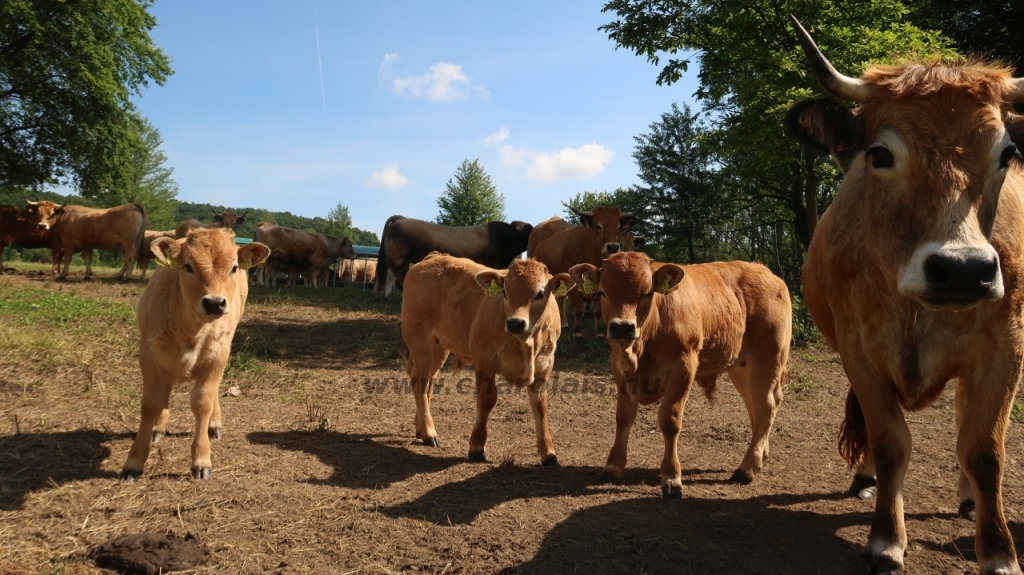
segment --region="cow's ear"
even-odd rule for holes
[[[504,274],[494,270],[486,270],[476,274],[475,279],[487,295],[494,297],[500,297],[504,295],[504,282],[505,278]]]
[[[598,293],[599,289],[601,270],[590,264],[585,263],[572,266],[569,271],[570,276],[583,293],[588,294]]]
[[[645,235],[633,235],[634,249],[638,250],[644,248],[646,243],[646,239]]]
[[[552,277],[547,284],[547,293],[552,294],[557,297],[565,297],[570,290],[574,288],[576,284],[570,275],[566,273],[560,273]]]
[[[594,216],[592,211],[579,211],[572,207],[572,211],[577,214],[580,219],[580,223],[585,226],[590,228],[594,227],[595,222],[594,220]]]
[[[183,246],[185,239],[177,240],[166,237],[161,237],[150,243],[150,249],[154,255],[157,264],[163,267],[174,269],[181,267],[184,259],[184,250]]]
[[[239,247],[237,256],[238,260],[238,264],[241,269],[247,270],[264,262],[270,254],[270,248],[264,244],[257,242],[253,242]]]
[[[624,213],[620,215],[620,229],[624,230],[628,230],[632,226],[636,224],[637,220],[636,216],[631,213]]]
[[[786,114],[785,122],[790,132],[804,144],[821,153],[830,155],[840,168],[844,170],[859,150],[862,144],[864,130],[863,121],[840,102],[828,99],[814,99],[796,102]]]
[[[224,221],[223,216],[220,214],[216,214],[214,218],[214,222],[217,223],[222,223],[223,225]]]
[[[657,293],[666,294],[674,292],[678,287],[679,282],[683,279],[685,272],[680,266],[673,264],[665,264],[655,271],[652,278],[652,291]]]

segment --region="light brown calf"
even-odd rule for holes
[[[192,229],[200,229],[227,228],[234,231],[238,224],[245,223],[245,216],[249,210],[240,215],[234,212],[228,211],[220,213],[214,212],[214,221],[210,224],[206,224],[195,218],[191,217],[186,218],[179,223],[173,232],[173,237],[177,239],[185,237],[188,231]]]
[[[376,274],[377,262],[372,260],[354,259],[355,260],[344,259],[339,262],[337,272],[338,278],[344,281],[350,281],[360,283],[364,282],[371,284],[376,280]]]
[[[652,262],[645,254],[635,253],[614,254],[599,269],[589,264],[574,265],[570,273],[580,289],[600,292],[611,352],[611,365],[618,389],[615,440],[604,471],[605,480],[619,480],[627,461],[627,442],[639,406],[660,402],[657,420],[664,437],[665,451],[661,467],[662,494],[667,498],[682,498],[682,486],[677,444],[686,400],[695,380],[710,400],[719,374],[726,372],[744,400],[751,421],[752,435],[745,457],[729,481],[750,484],[768,454],[770,431],[783,394],[791,336],[791,304],[786,284],[762,265],[743,262],[714,263],[685,266]]]
[[[244,270],[264,260],[269,254],[269,248],[256,242],[240,247],[235,245],[233,231],[226,229],[199,229],[190,231],[183,239],[159,238],[151,246],[157,261],[162,267],[155,271],[137,305],[137,316],[140,333],[139,358],[143,381],[143,390],[140,427],[120,475],[121,480],[133,480],[142,474],[152,441],[157,441],[165,434],[169,415],[168,402],[172,388],[179,383],[193,382],[190,401],[195,420],[191,472],[196,479],[210,479],[212,471],[210,438],[221,438],[222,421],[218,395],[219,386],[229,355],[233,336],[244,309],[248,288]]]
[[[456,356],[455,373],[464,364],[472,364],[476,375],[477,417],[469,442],[469,459],[485,462],[486,420],[497,400],[497,376],[505,377],[517,389],[526,387],[535,422],[538,451],[544,466],[559,466],[547,422],[547,383],[553,368],[555,350],[561,329],[553,296],[573,287],[571,278],[565,273],[552,276],[542,264],[533,260],[514,260],[508,270],[494,270],[465,259],[433,253],[410,269],[405,278],[405,293],[402,310],[402,334],[409,353],[407,370],[416,400],[416,433],[426,445],[438,446],[438,438],[430,411],[430,402],[438,371],[452,352]]]
[[[81,251],[86,264],[85,280],[91,279],[92,273],[91,263],[93,250],[123,250],[124,264],[115,277],[124,280],[130,279],[138,255],[142,253],[145,229],[148,222],[148,213],[141,203],[131,203],[107,209],[95,209],[82,206],[67,206],[60,210],[55,210],[51,216],[42,220],[40,225],[52,229],[53,234],[58,237],[63,255],[63,264],[59,279],[65,281],[74,253]]]
[[[623,250],[620,238],[620,232],[627,232],[632,237],[629,228],[636,223],[636,217],[629,213],[621,213],[618,207],[599,207],[587,212],[577,212],[581,220],[581,224],[567,228],[553,219],[546,221],[543,225],[562,227],[561,231],[556,232],[538,245],[532,257],[545,264],[552,273],[565,273],[574,265],[585,263],[597,266],[601,264],[602,259]],[[568,297],[571,301],[574,319],[572,336],[582,336],[581,320],[584,312],[584,298],[588,294],[583,294],[578,290],[569,291]],[[569,326],[565,308],[565,298],[558,298],[558,306],[563,329]],[[599,320],[595,312],[595,329]]]
[[[1002,476],[1007,460],[1004,439],[1024,360],[1024,160],[1024,118],[1013,112],[1013,103],[1024,102],[1024,78],[1012,79],[1009,69],[973,61],[910,63],[898,66],[869,66],[861,78],[849,78],[837,72],[794,18],[798,37],[813,71],[825,92],[860,105],[852,111],[838,101],[822,99],[796,103],[786,117],[791,129],[816,148],[849,164],[842,184],[814,232],[803,271],[803,284],[808,310],[827,341],[839,354],[851,386],[840,442],[843,455],[858,468],[858,490],[877,473],[875,513],[864,554],[872,573],[902,573],[907,542],[902,489],[912,453],[912,439],[903,410],[920,410],[932,404],[951,380],[955,380],[960,514],[976,518],[975,550],[982,573],[1021,574],[1013,541],[1004,516],[1001,493]]]

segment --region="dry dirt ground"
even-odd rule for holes
[[[105,573],[83,557],[96,546],[124,533],[195,534],[209,547],[208,562],[193,573],[860,573],[864,567],[857,551],[866,539],[873,504],[844,496],[850,477],[834,446],[847,386],[836,355],[818,348],[794,349],[786,398],[776,420],[770,460],[751,486],[726,482],[745,450],[750,428],[740,398],[724,376],[714,405],[695,392],[688,403],[679,449],[684,471],[684,500],[662,500],[657,476],[663,444],[651,408],[642,408],[632,435],[629,466],[620,485],[598,484],[614,429],[614,406],[604,342],[562,340],[556,364],[560,384],[550,399],[550,423],[562,469],[539,467],[528,400],[521,394],[502,395],[491,419],[487,449],[491,464],[472,464],[466,459],[475,398],[452,385],[433,402],[441,448],[427,448],[414,439],[412,396],[388,384],[370,394],[366,381],[405,376],[398,304],[378,302],[358,290],[254,289],[234,345],[235,353],[221,388],[226,436],[213,444],[214,479],[200,483],[188,477],[192,421],[185,388],[172,394],[170,436],[154,446],[144,477],[131,484],[116,480],[138,422],[140,389],[133,308],[145,283],[82,282],[80,273],[61,285],[39,272],[21,271],[0,280],[0,573]],[[906,489],[909,573],[975,573],[972,523],[957,516],[952,393],[948,391],[935,406],[908,415],[915,443]],[[1008,438],[1008,465],[1004,480],[1006,512],[1018,544],[1024,543],[1024,480],[1021,473],[1021,427],[1012,424]]]

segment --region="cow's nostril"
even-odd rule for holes
[[[612,254],[617,253],[620,249],[620,244],[616,243],[609,243],[606,247],[607,253]]]
[[[506,323],[506,329],[509,333],[516,334],[520,334],[525,331],[526,323],[525,319],[517,318],[507,318]]]
[[[618,321],[613,321],[608,324],[610,338],[616,339],[636,339],[636,327],[633,323]]]
[[[930,297],[964,299],[975,299],[989,296],[999,283],[999,261],[994,251],[970,247],[941,250],[927,257],[923,266],[923,270]]]
[[[225,313],[227,308],[227,302],[225,297],[214,297],[208,296],[203,298],[202,305],[205,312],[212,315],[221,315]]]
[[[937,254],[933,254],[926,259],[924,266],[924,270],[927,282],[933,286],[945,285],[950,279],[950,273],[942,266],[943,260]]]

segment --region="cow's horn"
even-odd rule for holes
[[[246,217],[244,216],[250,211],[252,210],[248,209],[239,217]]]
[[[868,99],[870,92],[869,86],[862,80],[848,77],[839,73],[823,55],[809,34],[795,17],[791,15],[791,20],[800,44],[819,83],[825,91],[838,98],[857,103],[863,103]]]
[[[32,205],[30,206],[38,205],[39,202],[37,201],[32,201],[25,199],[26,205]]]
[[[216,216],[220,216],[222,214],[217,212],[216,212],[214,208],[211,205],[211,209],[212,213]]]
[[[1011,80],[1014,88],[1009,97],[1010,102],[1017,103],[1024,102],[1024,78],[1015,78]]]

